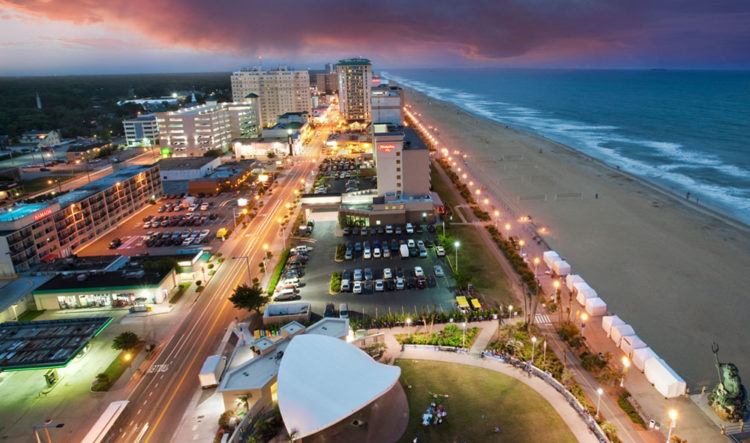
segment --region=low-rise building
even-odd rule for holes
[[[187,193],[191,181],[203,179],[213,173],[222,163],[222,157],[175,157],[171,158],[163,158],[159,162],[161,184],[165,194],[174,194]]]
[[[46,148],[54,146],[61,142],[60,134],[57,130],[45,131],[32,130],[34,131],[28,131],[22,134],[19,139],[19,142],[24,145],[29,145],[38,148]]]
[[[158,143],[160,134],[158,118],[155,114],[144,114],[131,119],[122,120],[126,139],[126,144],[129,146],[139,145],[144,146],[151,146]]]
[[[291,150],[295,155],[300,152],[302,147],[301,140],[298,133],[293,133],[291,139],[285,129],[282,137],[265,137],[245,139],[238,139],[233,141],[232,146],[237,160],[248,159],[255,159],[269,156],[271,152],[273,156],[280,157],[289,155],[291,142]]]
[[[211,173],[201,178],[189,181],[188,185],[187,192],[191,194],[213,194],[236,189],[241,185],[251,178],[253,169],[256,165],[255,160],[241,160],[239,161],[226,163],[218,167]]]
[[[106,149],[112,146],[112,143],[101,141],[82,141],[80,142],[74,143],[68,146],[66,153],[67,160],[72,163],[81,163],[79,162],[93,159],[99,156],[102,149]]]
[[[162,193],[158,165],[132,165],[117,170],[111,174],[71,191],[59,195],[49,200],[27,203],[20,203],[0,209],[0,277],[14,276],[18,272],[28,271],[36,264],[62,257],[68,257],[83,246],[103,235],[134,214]]]

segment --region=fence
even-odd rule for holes
[[[576,397],[571,393],[559,382],[548,373],[536,367],[529,362],[524,361],[511,357],[499,356],[485,350],[482,354],[485,358],[489,358],[504,363],[509,364],[541,379],[551,386],[557,391],[564,396],[568,403],[578,414],[584,421],[595,436],[601,443],[609,443],[610,441],[599,425],[584,406],[580,403]]]
[[[408,344],[402,344],[402,350],[425,350],[434,351],[453,352],[457,353],[468,354],[469,350],[468,348],[455,347],[451,346],[428,345]]]

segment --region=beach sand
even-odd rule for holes
[[[544,240],[571,264],[574,273],[582,276],[608,304],[609,310],[633,326],[637,334],[686,381],[693,391],[718,382],[710,345],[715,341],[720,345],[720,359],[737,363],[745,384],[750,383],[750,279],[750,231],[745,227],[700,209],[562,145],[470,114],[451,104],[433,99],[409,89],[405,100],[421,115],[421,123],[437,127],[441,146],[467,153],[466,167],[491,193],[511,206],[499,209],[505,214],[511,209],[516,215],[531,215],[535,225],[549,228]]]

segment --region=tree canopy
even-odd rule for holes
[[[257,311],[266,304],[270,300],[270,296],[266,295],[259,284],[253,284],[251,287],[246,284],[242,284],[235,289],[233,294],[229,299],[234,305],[236,308],[245,309],[249,311]]]

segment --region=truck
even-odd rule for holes
[[[212,355],[207,357],[203,365],[199,374],[199,378],[202,389],[212,388],[217,386],[226,365],[227,357],[220,355]]]
[[[400,254],[402,259],[406,259],[409,258],[410,254],[409,247],[405,244],[401,244],[400,247]]]

